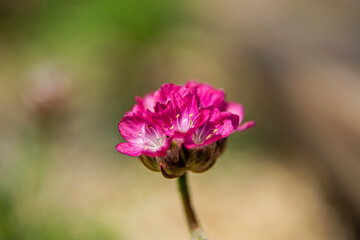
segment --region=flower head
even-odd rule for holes
[[[243,123],[244,110],[241,104],[234,102],[226,102],[224,91],[214,88],[210,85],[199,83],[195,81],[189,81],[183,86],[172,84],[163,84],[159,90],[148,94],[143,97],[136,97],[136,102],[131,111],[127,112],[119,124],[119,132],[126,141],[117,145],[117,150],[121,153],[140,158],[146,167],[154,171],[159,171],[167,178],[179,177],[187,171],[202,172],[211,167],[217,158],[223,151],[227,137],[234,131],[242,131],[255,125],[253,121]]]

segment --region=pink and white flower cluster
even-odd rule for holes
[[[131,111],[127,112],[118,125],[120,133],[126,141],[115,146],[119,152],[131,156],[146,156],[155,158],[160,157],[166,157],[174,153],[173,148],[189,150],[203,148],[221,140],[225,138],[235,131],[242,131],[255,125],[253,121],[243,123],[244,114],[244,110],[242,105],[238,103],[225,101],[225,95],[223,89],[216,89],[209,85],[196,82],[197,81],[188,81],[184,86],[180,86],[173,84],[163,84],[159,90],[148,94],[143,97],[136,97],[137,104],[134,105]]]

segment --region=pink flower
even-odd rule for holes
[[[121,153],[126,154],[130,156],[139,156],[142,154],[149,156],[166,156],[166,153],[170,145],[171,138],[166,135],[162,128],[153,122],[148,118],[141,116],[133,115],[135,116],[127,116],[122,119],[118,125],[120,133],[127,142],[121,143],[116,146],[117,150]]]
[[[160,171],[167,178],[178,177],[188,170],[196,172],[205,171],[213,165],[216,159],[223,151],[226,138],[234,131],[241,131],[256,125],[253,121],[242,123],[244,116],[244,110],[241,104],[233,102],[226,102],[224,91],[214,88],[210,85],[199,83],[195,81],[189,81],[183,86],[172,84],[163,84],[159,90],[141,97],[136,97],[136,102],[131,111],[127,112],[119,124],[120,133],[126,141],[117,145],[117,150],[121,153],[131,156],[140,156],[140,160],[151,170]]]
[[[203,146],[208,145],[221,139],[225,138],[233,132],[233,130],[237,128],[239,124],[239,116],[228,112],[221,112],[218,108],[214,107],[210,107],[211,111],[210,115],[206,122],[200,127],[196,129],[193,135],[188,135],[186,140],[184,144],[186,148],[190,149],[199,146]]]

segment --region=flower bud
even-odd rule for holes
[[[163,157],[152,157],[144,155],[139,156],[140,161],[149,169],[153,171],[160,172],[166,178],[174,178],[178,177],[182,175],[187,171],[191,171],[196,173],[200,173],[205,171],[212,167],[217,159],[221,154],[224,150],[226,142],[226,138],[225,138],[206,146],[197,147],[192,149],[187,149],[183,146],[179,146],[173,142],[170,149],[167,151],[167,155]]]

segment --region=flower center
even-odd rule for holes
[[[218,130],[217,128],[211,126],[207,126],[209,125],[207,121],[203,126],[196,130],[196,131],[193,136],[193,140],[195,144],[201,144],[205,141],[211,138]]]
[[[143,134],[140,130],[138,134],[142,135],[143,145],[145,146],[144,149],[145,150],[149,149],[153,151],[155,151],[159,149],[164,143],[165,136],[160,136],[160,134],[151,126],[147,126],[146,124]]]
[[[196,118],[196,116],[194,120],[191,119],[194,115],[192,112],[187,118],[185,114],[184,114],[180,118],[180,114],[177,114],[176,117],[176,123],[178,131],[182,132],[183,133],[187,132],[193,125],[194,121]]]

